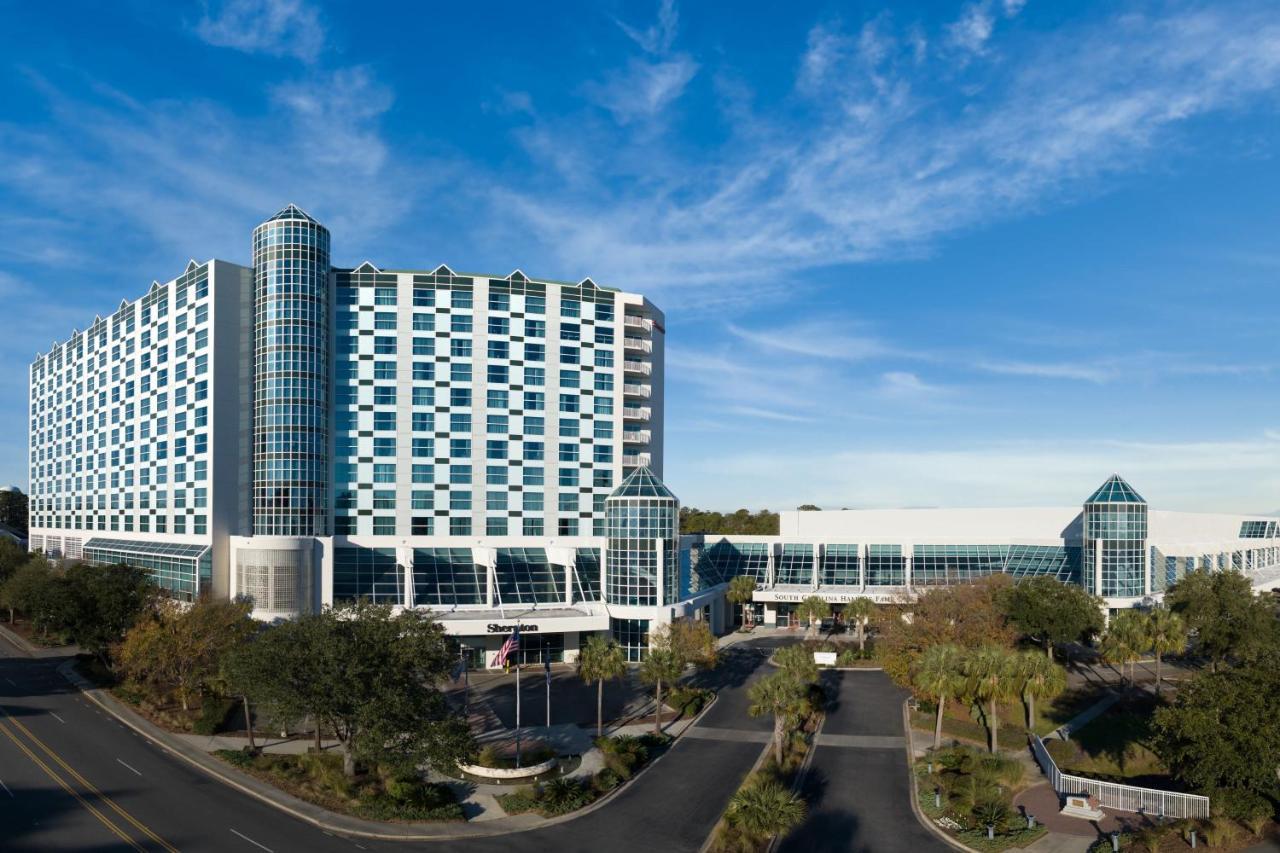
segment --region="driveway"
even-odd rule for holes
[[[881,671],[844,671],[823,673],[833,698],[802,790],[811,807],[807,821],[779,844],[784,853],[816,851],[856,851],[860,853],[922,853],[926,851],[947,851],[951,849],[919,824],[910,804],[910,782],[901,708],[906,693],[894,686]]]

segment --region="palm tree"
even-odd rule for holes
[[[773,660],[781,672],[785,673],[798,682],[805,684],[815,683],[818,679],[818,667],[814,660],[813,653],[802,644],[795,644],[782,647],[775,654]]]
[[[603,685],[605,681],[619,678],[626,673],[625,653],[621,646],[611,638],[598,634],[589,637],[579,653],[578,660],[578,674],[586,682],[597,682],[597,737],[603,734]]]
[[[1136,660],[1147,646],[1143,613],[1130,608],[1117,613],[1110,621],[1100,647],[1101,653],[1104,659],[1114,664],[1119,664],[1122,683],[1125,679],[1125,666]],[[1129,679],[1131,685],[1136,682],[1136,676]]]
[[[806,638],[816,639],[819,633],[821,621],[829,616],[831,612],[830,604],[824,599],[816,595],[810,595],[800,602],[796,609],[797,616],[807,620]]]
[[[763,779],[740,789],[732,796],[726,814],[726,821],[751,839],[760,842],[772,836],[785,834],[803,821],[806,815],[806,806],[804,802],[775,779]]]
[[[963,686],[961,674],[964,661],[964,654],[960,647],[952,644],[942,644],[928,647],[918,661],[912,679],[913,685],[919,693],[936,701],[937,707],[933,749],[938,750],[941,746],[943,719],[948,698],[954,697]]]
[[[681,676],[685,668],[685,662],[671,648],[652,647],[638,669],[640,677],[644,683],[654,685],[656,692],[656,700],[654,729],[655,733],[661,734],[662,696],[664,684],[669,685]]]
[[[782,752],[786,731],[787,722],[803,713],[808,708],[808,685],[792,677],[789,673],[780,671],[758,681],[749,688],[748,695],[750,703],[748,710],[749,716],[756,717],[770,715],[774,716],[774,728],[773,737],[775,760],[778,766],[782,766]]]
[[[1017,687],[1015,655],[1007,649],[993,645],[985,645],[967,655],[962,668],[967,694],[980,702],[988,702],[987,721],[990,737],[989,752],[996,753],[998,746],[998,704],[1015,694]]]
[[[1167,654],[1175,654],[1183,651],[1187,641],[1187,629],[1182,617],[1165,606],[1161,605],[1149,611],[1145,620],[1146,644],[1154,651],[1156,667],[1156,694],[1161,694],[1162,676],[1162,655]]]
[[[1027,730],[1034,733],[1035,718],[1035,703],[1037,699],[1050,699],[1062,693],[1067,687],[1066,673],[1064,669],[1036,651],[1025,651],[1018,656],[1017,665],[1018,677],[1021,682],[1021,690],[1024,700],[1027,704]]]
[[[846,618],[853,621],[857,626],[857,636],[860,652],[865,652],[866,629],[869,622],[876,612],[876,605],[871,599],[863,597],[857,597],[845,607]]]
[[[726,598],[730,603],[742,605],[745,625],[752,625],[754,620],[754,610],[748,605],[752,602],[757,585],[755,578],[749,575],[738,575],[731,580],[726,591]]]

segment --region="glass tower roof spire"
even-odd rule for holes
[[[1146,502],[1124,479],[1117,474],[1113,474],[1087,499],[1086,503],[1124,503],[1145,504]]]

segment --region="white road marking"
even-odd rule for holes
[[[122,764],[125,767],[137,775],[142,776],[142,774],[134,768],[122,760],[117,758],[118,763]]]
[[[233,828],[229,828],[232,833],[244,840],[269,853],[273,853],[272,849],[263,845],[244,835]]]
[[[50,711],[49,713],[56,719],[61,723],[65,724],[66,721],[55,712]]]
[[[3,788],[6,793],[12,798],[15,796],[12,792],[2,780],[0,780],[0,788]]]

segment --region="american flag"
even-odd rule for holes
[[[495,665],[501,667],[506,667],[509,663],[511,654],[519,649],[519,627],[517,626],[501,647],[495,660]]]

